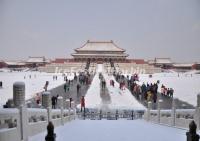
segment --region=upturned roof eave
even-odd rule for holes
[[[97,50],[82,50],[88,43],[104,43],[104,42],[98,42],[98,41],[95,42],[94,41],[90,41],[88,40],[84,45],[81,46],[81,47],[74,49],[77,52],[77,51],[97,51]],[[125,52],[127,50],[123,49],[117,46],[112,40],[109,42],[109,41],[106,42],[105,43],[110,43],[113,44],[116,48],[120,50],[110,50],[110,51],[116,51],[116,52]],[[106,51],[108,51],[107,49]],[[101,50],[104,51],[104,50]],[[99,50],[98,51],[99,51]]]
[[[96,52],[94,51],[99,52],[126,52],[124,51],[111,50],[85,50],[73,49],[77,52],[86,51]]]

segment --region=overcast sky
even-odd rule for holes
[[[100,41],[109,40],[113,40],[119,47],[126,49],[126,51],[130,56],[130,58],[138,58],[151,59],[155,57],[171,57],[173,61],[182,62],[192,62],[196,61],[200,62],[200,0],[78,0],[5,0],[0,0],[0,59],[25,59],[29,56],[45,56],[52,59],[59,57],[71,57],[70,53],[74,53],[73,49],[80,47],[88,40],[96,40]]]

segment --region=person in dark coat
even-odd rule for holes
[[[54,95],[51,99],[52,103],[52,109],[55,109],[56,108],[55,104],[56,106],[56,99],[57,99]]]
[[[113,79],[112,82],[112,86],[115,87],[115,83]]]
[[[67,84],[64,84],[64,91],[66,94],[67,88]]]
[[[80,84],[77,84],[77,93],[78,95],[81,87]]]
[[[153,93],[153,102],[156,103],[157,101],[157,94],[155,93]]]
[[[71,104],[73,100],[74,99],[70,98],[70,109],[72,105]]]

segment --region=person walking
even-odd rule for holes
[[[71,104],[73,100],[74,99],[70,98],[70,108],[72,108],[72,105]]]
[[[67,84],[65,82],[64,87],[64,91],[66,94],[67,88]]]
[[[81,87],[79,83],[77,85],[77,93],[78,95]]]
[[[83,95],[81,98],[81,112],[84,111],[85,111],[85,99]]]
[[[112,82],[112,86],[115,87],[115,83],[113,79]]]
[[[52,103],[52,109],[55,109],[56,108],[55,104],[56,106],[56,97],[54,95],[51,99]]]
[[[69,87],[70,87],[69,83],[66,82],[64,85],[64,92],[67,93],[65,92],[69,91]]]
[[[35,99],[37,104],[39,105],[40,101],[40,97],[38,93],[37,92]]]
[[[49,81],[46,81],[44,88],[46,92],[49,84]]]

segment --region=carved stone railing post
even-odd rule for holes
[[[50,98],[51,94],[49,91],[46,91],[42,93],[42,106],[47,109],[48,121],[49,123],[52,119],[51,114],[51,96]]]
[[[63,112],[63,97],[61,96],[59,96],[57,100],[58,105],[58,109],[59,107],[61,111],[61,125],[64,125]]]
[[[195,115],[194,118],[197,125],[197,128],[199,131],[200,127],[200,92],[197,96],[197,106],[195,111]]]
[[[25,83],[23,82],[15,82],[13,85],[13,96],[14,106],[19,108],[19,107],[23,105],[24,107],[25,105]]]
[[[23,82],[15,82],[13,85],[13,96],[14,106],[18,108],[19,110],[19,125],[20,129],[19,127],[20,132],[21,140],[26,141],[28,141],[28,134],[27,132],[28,128],[28,124],[27,109],[25,103],[25,83]]]
[[[161,109],[161,105],[162,101],[160,98],[158,101],[158,103],[157,116],[157,122],[160,123],[161,111],[160,113]]]
[[[73,110],[73,113],[72,118],[75,119],[76,115],[76,109],[75,102],[73,100],[71,103],[71,110]]]
[[[21,136],[21,140],[26,141],[28,141],[28,131],[27,133],[28,127],[28,115],[27,115],[28,113],[27,108],[25,106],[21,106],[19,107],[20,115],[20,126]]]
[[[65,107],[66,109],[70,109],[70,100],[68,99],[66,99],[65,103]]]
[[[176,124],[176,105],[177,99],[175,98],[173,98],[172,104],[172,108],[171,115],[172,121],[171,122],[172,126],[175,126]]]
[[[147,121],[150,121],[151,114],[150,111],[152,108],[152,102],[149,101],[148,103],[147,116]]]

